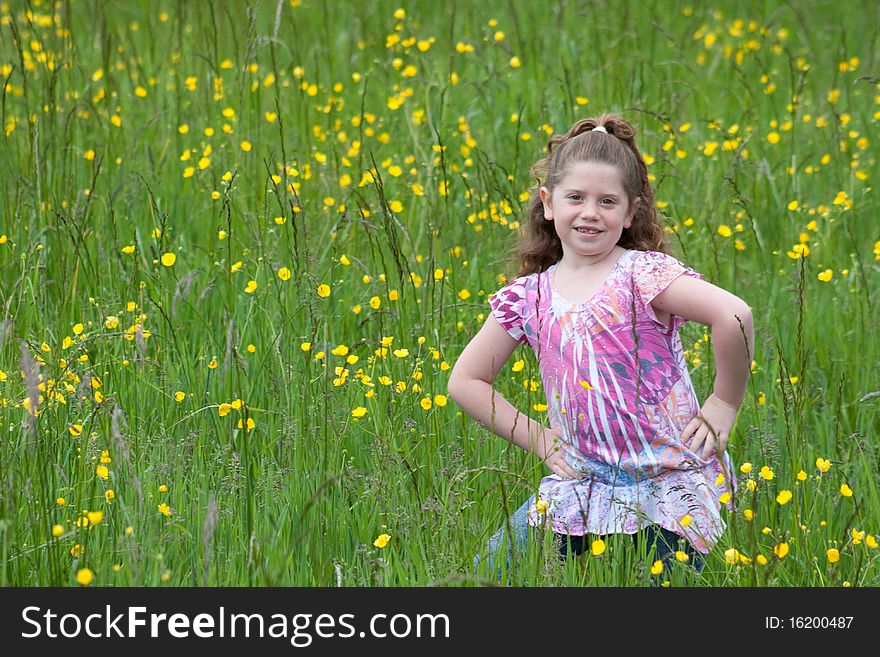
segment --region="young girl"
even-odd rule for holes
[[[590,535],[647,533],[661,559],[682,548],[697,568],[724,531],[719,497],[736,486],[726,447],[744,393],[753,355],[753,328],[750,308],[737,297],[705,281],[703,276],[668,255],[663,229],[659,223],[645,163],[635,144],[633,126],[615,115],[579,120],[566,135],[551,138],[547,156],[531,167],[540,187],[533,192],[519,252],[521,275],[491,296],[489,318],[461,355],[449,376],[449,394],[465,412],[494,432],[540,457],[553,474],[543,478],[537,493],[509,521],[515,545],[522,546],[528,534],[527,527],[547,524],[560,538],[560,553],[584,551]],[[550,429],[519,412],[493,389],[492,383],[513,351],[524,342],[535,351],[547,400]],[[689,319],[711,327],[716,363],[714,391],[700,407],[692,386],[679,337],[679,327]],[[506,536],[504,527],[490,540],[489,551],[493,562]]]

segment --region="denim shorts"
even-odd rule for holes
[[[508,550],[506,564],[510,568],[514,550],[519,554],[527,552],[529,541],[528,510],[537,498],[533,495],[509,517],[507,523],[498,529],[487,542],[487,558],[491,568],[497,568],[499,580],[502,574],[502,565],[498,563],[499,555],[506,543]],[[653,547],[655,560],[665,561],[674,557],[676,551],[681,551],[688,555],[688,562],[698,575],[705,565],[703,555],[698,551],[683,537],[667,529],[654,525],[648,525],[639,533],[631,535],[635,547],[644,539],[649,555]],[[560,556],[563,560],[570,554],[576,557],[589,549],[588,537],[555,534],[556,542]],[[480,556],[474,556],[475,570],[480,566]],[[513,540],[507,540],[508,526]]]

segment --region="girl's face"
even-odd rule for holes
[[[600,261],[614,249],[620,239],[624,228],[629,228],[639,201],[630,203],[625,190],[621,173],[617,167],[601,162],[583,161],[571,165],[568,172],[559,182],[551,194],[545,187],[541,187],[540,196],[543,203],[545,220],[554,222],[555,230],[562,243],[563,257],[573,265],[589,265]]]

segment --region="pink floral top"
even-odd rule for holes
[[[537,497],[550,505],[543,514],[532,505],[528,512],[531,525],[549,522],[555,532],[568,535],[632,533],[652,522],[686,537],[700,552],[707,553],[717,542],[726,527],[721,517],[719,496],[736,486],[729,456],[704,460],[678,439],[682,431],[700,409],[684,357],[678,331],[686,319],[673,315],[668,326],[660,322],[650,302],[679,276],[704,277],[664,253],[628,250],[620,257],[601,288],[583,304],[572,304],[561,297],[551,283],[556,264],[541,273],[520,277],[504,286],[489,299],[493,314],[500,325],[516,340],[527,343],[535,351],[547,400],[550,426],[571,446],[569,463],[585,476],[578,480],[563,480],[554,474],[543,478]]]

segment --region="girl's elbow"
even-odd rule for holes
[[[468,394],[474,394],[471,385],[475,382],[484,380],[480,377],[467,373],[457,372],[454,367],[447,383],[447,394],[455,402],[460,404],[461,400],[467,398]]]
[[[447,393],[450,398],[457,403],[457,399],[459,391],[459,383],[457,377],[451,375],[448,381],[447,386]]]
[[[463,393],[462,391],[466,383],[466,379],[454,367],[450,374],[447,384],[447,393],[450,398],[457,403]]]
[[[735,315],[742,323],[744,326],[753,327],[753,318],[752,309],[747,304],[743,303],[741,307],[737,311]]]
[[[728,317],[744,327],[751,327],[753,324],[752,309],[744,302],[739,299],[737,303],[728,308]]]

